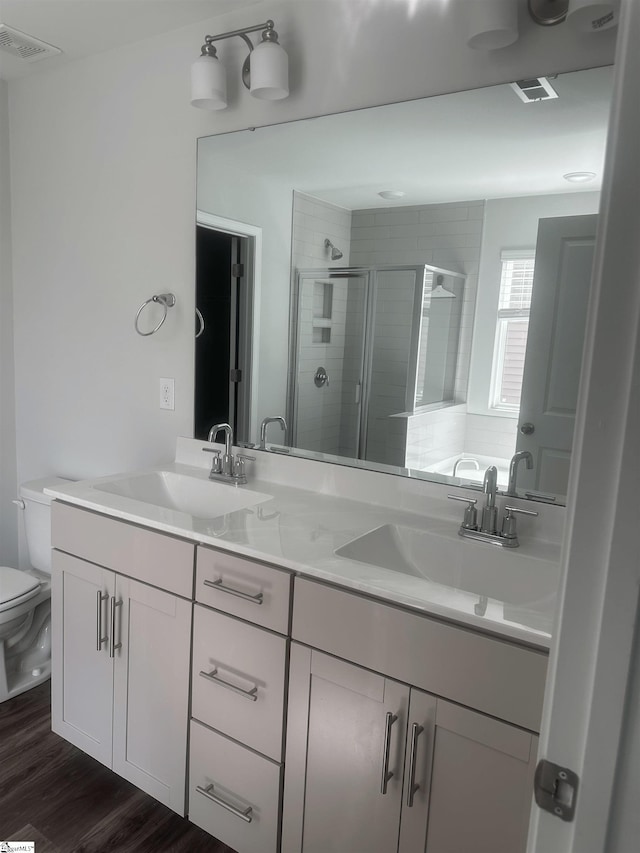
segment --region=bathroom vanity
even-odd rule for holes
[[[53,598],[54,641],[52,686],[53,730],[240,853],[324,853],[457,850],[514,853],[525,849],[558,568],[558,506],[522,528],[522,546],[513,553],[457,538],[457,520],[440,487],[369,472],[329,471],[327,465],[260,454],[247,488],[209,483],[199,442],[180,439],[177,462],[158,471],[74,484],[52,490]],[[356,544],[387,525],[395,531],[401,570],[383,565],[394,557],[378,547],[375,558]],[[211,506],[228,488],[235,511],[205,518],[198,502],[213,485]],[[433,566],[431,578],[399,532],[413,529]],[[361,501],[362,473],[367,496],[376,503]],[[539,535],[551,529],[551,542]]]

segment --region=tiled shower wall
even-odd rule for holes
[[[302,320],[299,325],[298,404],[297,432],[295,442],[299,447],[343,456],[342,443],[345,439],[343,421],[343,374],[347,337],[347,294],[345,286],[336,280],[330,290],[330,318],[319,318],[321,294],[324,286],[319,278],[316,285],[309,284],[303,297]],[[298,270],[349,265],[351,220],[351,212],[298,192],[293,193],[292,271],[294,276]],[[331,261],[323,243],[327,237],[344,253],[339,261]],[[320,366],[325,367],[330,382],[319,389],[312,379]],[[323,326],[330,331],[331,342],[314,341],[314,327]],[[352,448],[346,447],[344,455],[353,455]]]
[[[461,403],[466,400],[484,211],[484,201],[470,201],[462,203],[359,210],[353,212],[351,238],[351,265],[430,264],[466,274],[454,398]],[[389,464],[406,464],[397,459],[404,424],[405,443],[412,463],[419,459],[431,459],[436,433],[438,451],[443,443],[449,448],[460,445],[460,453],[463,448],[464,430],[458,409],[450,429],[450,439],[446,439],[451,412],[434,419],[434,412],[427,413],[410,425],[403,419],[389,420],[388,459],[376,458]],[[406,342],[407,329],[398,325],[397,334]],[[420,423],[428,427],[420,438]],[[382,443],[379,433],[375,445]]]

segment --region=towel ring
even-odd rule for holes
[[[195,313],[196,311],[196,316],[200,324],[199,331],[195,335],[196,340],[204,333],[205,329],[205,321],[203,316],[200,310],[196,306]]]
[[[137,312],[134,325],[137,333],[142,336],[149,336],[158,331],[165,321],[168,313],[168,309],[175,306],[176,302],[174,294],[170,293],[155,295],[144,302],[140,307]],[[139,318],[144,308],[151,303],[158,303],[163,305],[164,309],[164,313],[159,323],[151,331],[147,332],[141,331],[138,324]]]

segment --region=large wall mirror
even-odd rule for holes
[[[613,71],[606,67],[199,139],[198,143],[195,432],[204,439],[213,423],[231,421],[237,441],[259,445],[262,419],[281,416],[287,421],[269,425],[267,449],[459,485],[479,483],[488,464],[498,467],[500,488],[506,487],[510,459],[516,451],[529,450],[534,467],[519,466],[518,494],[564,503],[571,454]]]

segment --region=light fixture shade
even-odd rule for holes
[[[518,4],[512,0],[474,0],[465,4],[465,10],[467,22],[467,45],[473,49],[494,50],[508,46],[517,40],[518,36],[517,9]]]
[[[226,72],[224,67],[217,57],[202,55],[191,65],[191,104],[195,107],[212,110],[220,110],[227,107],[226,83]]]
[[[579,0],[570,0],[568,8],[566,21],[576,30],[582,32],[599,32],[612,28],[617,24],[619,3],[613,0]]]
[[[250,93],[257,98],[267,100],[276,100],[285,98],[289,96],[288,73],[288,56],[284,50],[279,44],[269,41],[261,41],[250,54]]]

